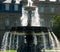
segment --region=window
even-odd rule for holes
[[[44,7],[40,7],[40,12],[43,13],[44,11]]]
[[[53,7],[51,7],[50,10],[50,12],[54,13],[55,12],[55,8]]]
[[[9,26],[10,25],[10,21],[7,17],[5,20],[5,26]]]
[[[17,11],[18,11],[18,5],[14,5],[14,10]]]
[[[9,4],[5,4],[5,10],[9,10]]]
[[[21,12],[22,12],[22,4],[19,4],[18,7],[18,11]]]
[[[53,19],[50,19],[50,26],[53,27]]]
[[[56,2],[56,0],[49,0],[52,2]]]
[[[38,0],[41,1],[46,1],[44,0]]]
[[[15,18],[14,20],[14,24],[15,26],[19,26],[20,25],[20,21],[19,18]]]
[[[9,18],[6,18],[5,21],[5,29],[9,29],[10,27],[10,22]]]
[[[42,18],[40,18],[40,22],[41,26],[45,26],[45,20]]]
[[[10,4],[10,12],[14,12],[14,4]]]
[[[2,4],[0,4],[0,12],[2,9]]]

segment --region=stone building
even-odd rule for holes
[[[2,36],[6,30],[10,29],[12,26],[17,26],[15,25],[20,26],[20,18],[22,15],[22,5],[26,4],[24,5],[26,5],[27,1],[26,3],[26,0],[21,0],[24,2],[21,3],[20,1],[20,4],[16,3],[15,4],[15,0],[10,1],[13,3],[4,3],[5,0],[0,0],[0,38],[2,38]],[[52,27],[53,23],[52,25],[53,20],[52,22],[52,16],[56,15],[60,15],[60,0],[53,0],[55,1],[49,0],[33,0],[34,3],[32,4],[38,7],[39,8],[38,13],[39,11],[40,22],[41,26],[48,27]],[[0,41],[1,43],[1,39]]]
[[[40,21],[43,26],[52,27],[53,26],[52,21],[53,23],[52,19],[53,21],[52,17],[56,15],[60,15],[60,11],[59,13],[60,9],[60,0],[53,0],[55,1],[49,0],[37,0],[39,1],[36,0],[34,3],[34,5],[38,6],[39,10],[40,19],[42,19]]]
[[[10,29],[12,26],[16,26],[17,25],[17,26],[20,25],[20,18],[22,14],[22,4],[15,4],[14,2],[10,3],[3,3],[3,0],[0,0],[0,38],[2,39],[3,36],[6,30]],[[0,39],[0,43],[1,45],[1,41]],[[19,24],[17,24],[17,23],[18,23]]]

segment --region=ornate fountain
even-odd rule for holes
[[[39,12],[38,11],[36,6],[32,6],[32,1],[30,0],[31,1],[28,0],[28,5],[27,6],[23,6],[23,9],[22,14],[23,14],[20,20],[21,20],[21,26],[18,26],[12,27],[10,31],[5,33],[4,38],[3,36],[2,47],[3,51],[10,50],[17,50],[17,52],[42,52],[43,49],[43,51],[48,50],[52,50],[50,49],[55,50],[53,52],[56,50],[54,49],[59,49],[59,44],[58,40],[54,34],[50,29],[51,28],[45,27],[40,26],[40,25],[39,21],[40,23],[39,18],[37,14],[39,13],[36,14],[35,12]],[[36,21],[35,19],[36,17]]]
[[[15,31],[23,33],[24,31],[25,33],[26,38],[25,36],[26,41],[25,45],[27,45],[24,47],[28,48],[26,50],[26,52],[34,52],[34,50],[36,51],[35,52],[37,51],[35,50],[37,48],[35,46],[36,46],[34,42],[33,32],[40,34],[38,33],[43,32],[49,32],[47,30],[49,29],[47,27],[43,27],[37,26],[39,27],[35,26],[31,26],[31,17],[32,19],[31,15],[33,10],[35,10],[35,7],[26,6],[28,7],[24,7],[27,12],[28,10],[28,22],[27,26],[12,27],[11,30],[11,31]],[[32,48],[34,47],[35,47],[36,48]],[[36,36],[36,35],[35,34],[35,36]],[[19,47],[19,49],[20,49],[20,48]]]

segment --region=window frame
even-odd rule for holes
[[[41,26],[45,26],[45,19],[44,18],[40,18],[40,22]]]
[[[16,4],[14,6],[14,11],[18,11],[19,10],[19,6],[20,5]]]
[[[5,4],[5,10],[8,11],[10,10],[10,4]]]
[[[50,12],[53,13],[55,12],[55,7],[53,6],[50,7]]]
[[[5,18],[5,26],[10,26],[10,19],[9,18]]]
[[[45,11],[45,7],[44,6],[40,6],[39,11],[40,9],[40,13],[44,13]]]

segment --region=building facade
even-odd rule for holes
[[[5,31],[9,29],[13,26],[17,26],[15,25],[19,26],[20,24],[20,18],[22,14],[22,3],[20,4],[16,4],[12,2],[13,3],[3,3],[3,0],[0,0],[0,38],[2,39],[5,32]],[[1,43],[1,41],[3,40],[0,40],[0,45]]]
[[[25,4],[26,5],[27,2],[26,2],[26,0],[22,0],[23,2],[20,2],[20,4],[17,3],[15,3],[15,1],[14,0],[12,0],[12,3],[3,3],[5,0],[0,0],[0,36],[2,38],[5,32],[6,32],[6,30],[10,29],[12,26],[16,26],[17,25],[17,26],[20,26],[20,18],[22,16],[22,7]],[[53,16],[55,16],[55,15],[60,15],[60,0],[55,0],[55,1],[52,1],[52,0],[33,0],[34,3],[32,4],[39,7],[38,8],[39,10],[38,11],[39,12],[39,17],[40,17],[40,24],[45,27],[46,26],[46,27],[52,27],[53,24],[52,23],[53,21],[52,21],[53,19],[52,18]],[[0,42],[1,42],[1,39]],[[24,2],[24,3],[23,2]]]
[[[52,17],[56,15],[60,15],[60,11],[59,13],[60,9],[60,0],[53,0],[55,1],[49,0],[35,0],[34,3],[34,5],[38,6],[39,10],[39,14],[41,21],[40,19],[40,23],[44,26],[51,27],[53,26],[53,18]]]

